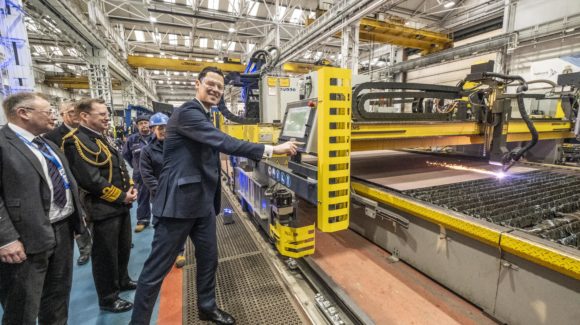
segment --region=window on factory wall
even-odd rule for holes
[[[283,19],[287,9],[287,7],[283,6],[278,6],[276,12],[276,20],[281,20]]]
[[[206,38],[200,38],[199,41],[199,47],[202,48],[207,48],[208,44],[208,39]]]
[[[249,15],[253,16],[257,16],[257,13],[260,6],[260,3],[253,1],[249,0],[251,1],[247,1],[248,5],[248,11]]]
[[[237,42],[230,42],[228,46],[228,51],[232,52],[235,51],[236,43]]]
[[[61,56],[63,56],[63,52],[61,51],[59,47],[51,46],[50,45],[50,50],[52,51],[54,55]]]
[[[228,12],[237,13],[239,13],[241,9],[241,1],[239,0],[229,0],[228,3]]]
[[[255,47],[255,44],[253,43],[248,43],[248,53],[254,52],[253,51]]]
[[[222,46],[222,41],[220,40],[214,40],[213,42],[213,46],[215,50],[220,50]]]
[[[183,37],[184,41],[184,46],[189,47],[191,46],[191,40],[190,36],[185,36]]]
[[[70,56],[79,57],[79,54],[77,50],[73,48],[69,48],[67,49]]]
[[[208,9],[218,10],[219,8],[219,0],[208,0]]]
[[[136,41],[140,42],[144,42],[145,40],[144,32],[140,30],[135,30],[134,32]]]
[[[177,45],[178,43],[178,35],[176,34],[168,34],[168,41],[170,45]]]
[[[290,19],[291,24],[292,23],[299,24],[303,22],[303,10],[299,9],[294,9],[294,10]]]
[[[43,46],[37,45],[33,45],[33,47],[36,52],[37,53],[42,55],[46,55],[46,50]]]

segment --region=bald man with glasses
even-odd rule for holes
[[[72,280],[73,235],[84,231],[83,219],[77,185],[67,161],[55,144],[40,137],[44,133],[53,129],[56,118],[50,104],[42,94],[24,92],[9,96],[3,102],[4,111],[9,123],[0,129],[0,302],[4,311],[2,324],[67,324],[69,299]]]

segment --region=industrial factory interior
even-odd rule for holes
[[[0,62],[2,110],[0,114],[0,316],[2,324],[113,324],[230,324],[255,325],[448,324],[579,325],[580,313],[580,0],[0,0]]]

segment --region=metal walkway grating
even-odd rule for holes
[[[266,259],[257,246],[237,215],[233,215],[236,223],[224,225],[222,217],[218,215],[217,224],[217,230],[219,257],[219,264],[217,273],[216,298],[219,307],[230,313],[236,318],[237,324],[304,324],[290,297],[268,264]],[[194,248],[192,244],[188,239],[186,250],[186,262],[183,281],[184,289],[183,324],[209,324],[198,319],[196,296]],[[226,198],[222,196],[222,208],[231,207]]]

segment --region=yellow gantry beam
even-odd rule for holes
[[[394,122],[390,123],[353,123],[351,132],[352,140],[352,151],[378,150],[395,149],[414,147],[445,146],[458,145],[483,144],[484,140],[481,125],[475,122]],[[572,138],[575,134],[571,131],[572,123],[565,121],[533,121],[539,135],[539,140]],[[508,126],[507,142],[527,141],[531,140],[531,135],[523,121],[511,120]]]
[[[49,76],[45,78],[45,83],[51,85],[56,85],[60,88],[67,89],[90,89],[88,77],[84,76]],[[112,82],[112,89],[117,90],[123,89],[120,81],[113,79]]]
[[[127,61],[129,65],[135,68],[139,67],[148,69],[159,70],[183,71],[190,72],[200,72],[206,67],[213,66],[218,68],[225,72],[244,72],[246,67],[245,65],[237,63],[227,63],[207,62],[181,59],[161,58],[129,55]],[[304,74],[309,72],[317,67],[315,65],[303,63],[287,63],[282,66],[282,70],[289,73]]]
[[[453,47],[453,40],[446,34],[408,27],[404,25],[397,23],[381,21],[375,19],[365,18],[360,21],[360,26],[359,39],[373,42],[377,42],[396,45],[407,48],[421,49],[423,54],[428,54]],[[308,19],[307,24],[313,23],[314,19]],[[336,33],[335,37],[341,37],[341,33]]]

